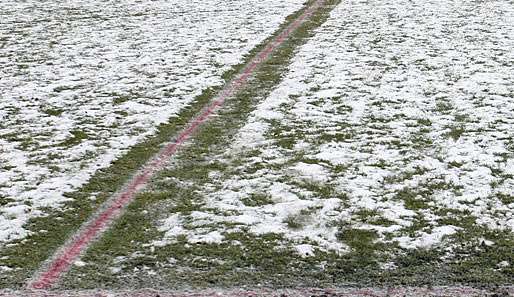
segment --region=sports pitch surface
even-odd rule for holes
[[[44,127],[30,102],[16,101],[14,94],[23,94],[38,72],[41,61],[28,59],[15,65],[21,72],[6,84],[10,101],[24,104],[12,109],[7,100],[0,116],[9,121],[0,128],[2,168],[0,175],[0,273],[0,296],[339,296],[512,296],[514,277],[514,56],[514,27],[514,8],[506,1],[427,1],[321,1],[244,3],[217,7],[216,1],[192,3],[196,14],[163,4],[161,11],[151,5],[123,2],[126,8],[92,8],[79,1],[68,7],[74,17],[91,12],[111,35],[109,20],[132,5],[141,11],[123,16],[149,26],[165,15],[184,15],[182,26],[193,16],[212,13],[239,14],[237,25],[225,20],[204,18],[195,41],[186,34],[187,45],[164,50],[159,45],[166,34],[178,34],[181,23],[165,26],[147,36],[155,53],[179,53],[188,58],[172,66],[136,55],[125,61],[148,61],[126,69],[145,69],[116,81],[114,92],[83,93],[91,85],[101,84],[78,74],[73,81],[88,83],[58,88],[48,95],[44,80],[31,85],[45,104],[37,107],[51,125],[74,122],[66,140],[57,134],[33,133],[29,119]],[[117,125],[78,121],[70,107],[83,95],[113,101],[106,113],[121,118]],[[2,49],[17,51],[3,30]],[[231,34],[243,36],[225,47],[221,41]],[[99,112],[92,104],[84,107],[82,117]],[[194,55],[195,45],[200,56],[211,56],[209,64]],[[215,61],[217,56],[232,51],[235,56]],[[46,107],[59,104],[60,100],[71,100],[70,106]],[[13,156],[23,156],[25,163],[15,162]],[[190,81],[179,81],[184,70]],[[170,113],[153,114],[170,106]],[[160,84],[144,88],[145,81]],[[210,42],[220,43],[214,47],[203,47]],[[10,63],[8,54],[0,62]],[[22,133],[12,134],[18,125]],[[122,122],[133,114],[132,122]]]

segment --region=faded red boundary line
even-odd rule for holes
[[[270,289],[264,288],[252,290],[230,289],[232,290],[208,290],[192,292],[168,291],[153,290],[149,289],[133,291],[103,291],[99,290],[87,291],[54,291],[50,292],[38,291],[26,292],[28,291],[0,291],[0,297],[17,297],[21,296],[30,297],[158,297],[256,297],[366,297],[473,297],[514,296],[514,286],[496,288],[493,290],[482,289],[460,286],[452,287],[434,287],[430,288],[418,287],[374,288],[363,288],[359,289],[353,288],[326,289],[312,288],[290,289]]]
[[[290,35],[295,30],[323,4],[324,0],[319,0],[310,6],[259,53],[255,56],[236,79],[231,81],[211,103],[203,110],[201,114],[190,122],[185,130],[181,132],[174,142],[169,144],[150,161],[144,165],[140,172],[131,179],[126,187],[121,193],[117,194],[116,198],[107,202],[107,207],[85,224],[73,238],[71,242],[64,246],[51,260],[47,267],[29,282],[28,289],[49,289],[58,281],[61,276],[97,236],[108,227],[121,214],[123,210],[134,198],[136,193],[144,187],[155,173],[162,169],[166,162],[177,150],[223,103],[229,97],[244,86],[257,67],[263,63],[277,47],[281,45]]]

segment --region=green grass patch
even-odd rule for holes
[[[465,132],[465,130],[463,126],[461,125],[459,126],[455,126],[451,127],[449,132],[447,134],[448,137],[454,139],[452,140],[457,141]]]
[[[248,198],[243,198],[242,201],[245,206],[253,207],[264,206],[262,205],[272,204],[273,202],[270,196],[266,194],[258,193],[251,193]]]
[[[50,116],[54,116],[58,117],[63,114],[63,110],[58,108],[46,108],[48,109],[43,109],[43,113],[44,113]]]
[[[61,143],[60,146],[69,147],[74,146],[79,144],[83,141],[88,139],[90,137],[84,131],[80,130],[74,130],[70,132],[72,135],[72,136]]]

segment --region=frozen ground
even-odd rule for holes
[[[329,21],[317,30],[317,34],[298,52],[287,75],[274,91],[257,108],[224,153],[211,158],[223,162],[223,169],[210,172],[208,182],[201,186],[202,204],[194,211],[177,212],[156,223],[165,236],[153,242],[159,247],[185,240],[191,244],[234,244],[232,234],[245,232],[258,237],[277,233],[289,241],[286,247],[305,257],[314,256],[318,250],[345,254],[360,241],[388,244],[381,250],[441,247],[450,255],[459,238],[490,232],[514,233],[514,25],[514,8],[511,1],[385,1],[345,1],[334,10]],[[508,253],[492,260],[498,269],[511,270],[512,260]],[[494,246],[497,242],[476,237],[482,246]],[[383,262],[381,268],[392,269],[395,264]]]
[[[25,237],[28,233],[22,226],[31,218],[45,214],[42,208],[58,208],[66,199],[63,194],[78,188],[97,170],[107,166],[131,147],[156,131],[156,127],[175,115],[206,88],[222,84],[221,74],[232,66],[241,62],[244,55],[278,28],[287,16],[301,7],[303,0],[281,1],[132,1],[8,1],[0,2],[0,244]]]

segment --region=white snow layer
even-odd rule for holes
[[[7,0],[0,3],[0,203],[0,244],[25,237],[27,233],[23,226],[30,218],[44,214],[39,210],[43,207],[57,208],[66,200],[63,193],[75,190],[87,181],[95,171],[108,165],[132,146],[155,132],[158,125],[174,116],[206,88],[222,84],[221,74],[232,66],[241,62],[245,54],[275,31],[287,16],[301,7],[304,0],[277,1],[267,0],[222,1],[218,0],[136,1],[132,0],[110,1],[19,1]]]
[[[514,203],[510,202],[514,193],[514,25],[514,7],[510,1],[447,1],[401,0],[359,1],[351,0],[342,2],[332,13],[330,18],[300,50],[281,84],[256,108],[227,153],[218,157],[235,164],[230,178],[205,185],[205,209],[193,219],[186,215],[174,214],[173,225],[160,227],[166,232],[161,243],[174,240],[175,236],[185,234],[190,238],[216,230],[225,233],[247,230],[252,234],[277,233],[296,243],[296,250],[304,256],[312,254],[313,247],[338,251],[347,249],[337,236],[340,225],[376,231],[380,239],[399,243],[403,248],[431,247],[461,229],[445,222],[455,214],[476,216],[476,223],[485,227],[512,230],[514,226]],[[248,206],[243,202],[253,195],[265,195],[270,203],[258,206]],[[284,139],[292,142],[293,146],[281,145]],[[258,171],[246,170],[260,164]],[[409,231],[416,221],[420,227]]]

